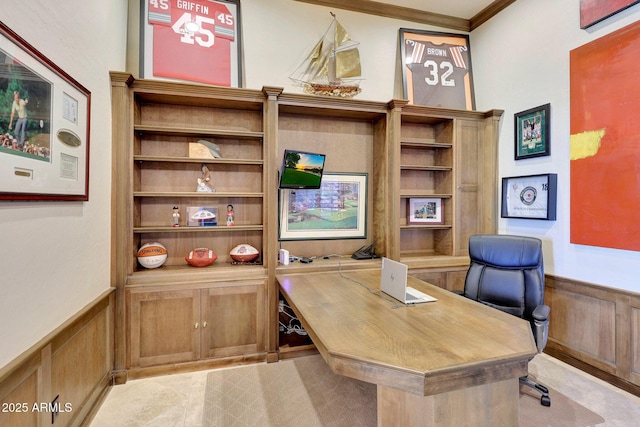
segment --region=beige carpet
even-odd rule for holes
[[[376,386],[332,373],[319,354],[267,364],[262,364],[209,372],[207,379],[202,426],[296,426],[376,426]],[[573,427],[592,426],[604,422],[603,418],[550,388],[551,407],[541,407],[539,397],[523,387],[520,399],[520,426],[569,426]]]

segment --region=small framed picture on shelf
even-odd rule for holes
[[[187,207],[187,226],[218,226],[218,207]]]
[[[420,225],[443,224],[444,222],[442,198],[409,198],[407,205],[407,223],[411,225]]]
[[[550,104],[547,104],[518,113],[514,115],[515,143],[515,160],[545,156],[550,156],[550,138],[549,134],[550,126]]]

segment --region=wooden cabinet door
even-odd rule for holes
[[[134,291],[130,293],[130,337],[131,341],[130,354],[132,367],[143,367],[198,360],[200,352],[200,290],[180,290],[173,291],[139,292]]]
[[[242,285],[230,283],[208,289],[202,289],[202,358],[224,357],[253,354],[265,351],[265,325],[266,321],[264,307],[265,281],[254,281],[252,282],[242,282]]]

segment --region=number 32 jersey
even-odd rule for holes
[[[231,44],[235,39],[235,22],[234,17],[225,4],[208,0],[148,0],[148,21],[153,27],[153,76],[172,78],[223,86],[231,86]]]
[[[405,46],[405,64],[411,72],[413,81],[413,104],[420,105],[462,109],[466,109],[466,90],[465,78],[469,71],[469,56],[467,47],[458,45],[446,44],[437,45],[429,42],[419,42],[407,39]]]

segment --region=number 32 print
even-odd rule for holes
[[[224,86],[240,87],[239,36],[239,1],[181,0],[146,0],[146,10],[143,16],[144,38],[141,65],[141,74],[146,78],[175,79]]]
[[[401,54],[403,59],[403,72],[404,94],[411,104],[438,107],[473,110],[475,106],[472,80],[471,59],[468,36],[464,35],[412,30],[400,29]]]

